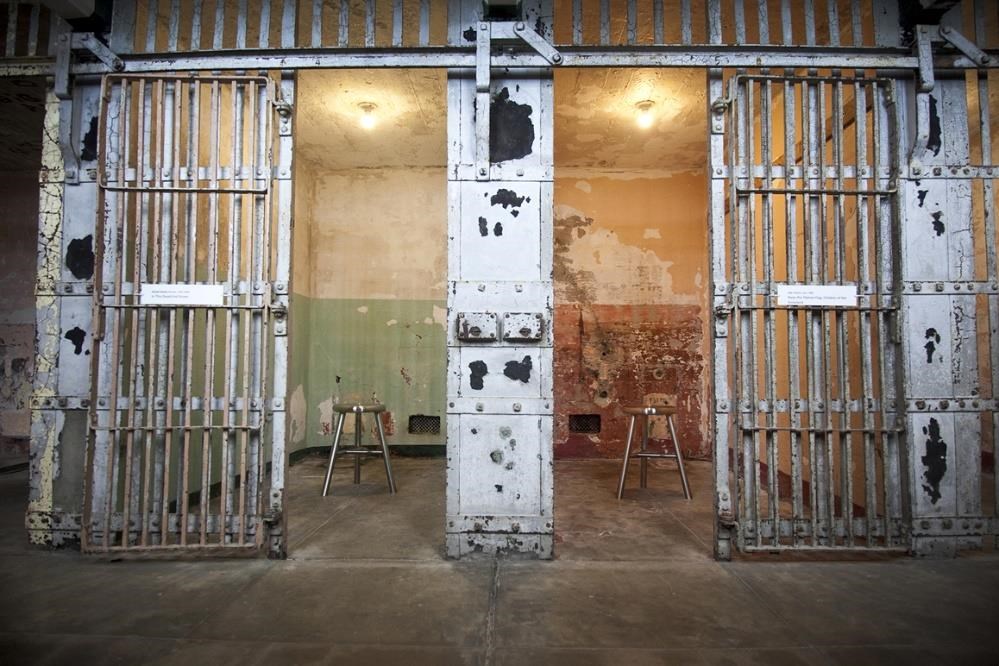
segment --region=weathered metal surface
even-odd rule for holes
[[[546,71],[511,72],[498,70],[490,57],[489,25],[479,21],[480,4],[466,1],[451,19],[452,39],[465,39],[466,30],[477,31],[480,47],[475,75],[458,71],[448,73],[449,117],[448,385],[447,552],[451,558],[474,553],[519,552],[549,559],[553,546],[552,486],[552,337],[550,324],[552,316],[552,80]],[[528,13],[539,6],[529,2]]]
[[[202,549],[269,549],[273,555],[283,553],[284,384],[287,367],[286,321],[290,247],[290,189],[280,175],[290,173],[290,117],[273,109],[290,109],[291,84],[262,77],[120,77],[105,78],[101,121],[99,178],[103,216],[97,235],[94,310],[101,324],[93,354],[94,373],[90,436],[88,440],[82,548],[90,552]],[[272,456],[268,521],[263,507],[264,467],[268,450]],[[196,285],[218,286],[222,305],[198,295]],[[166,300],[152,300],[152,285],[168,286]]]
[[[881,231],[892,224],[894,124],[885,120],[893,98],[894,82],[882,79],[741,75],[729,79],[727,99],[714,98],[712,134],[729,155],[713,152],[713,206],[728,204],[724,210],[713,209],[712,244],[716,327],[715,388],[718,527],[716,553],[725,557],[730,529],[740,549],[855,548],[893,548],[903,492],[898,453],[892,346],[896,287],[890,263],[895,251],[891,233]],[[848,290],[847,304],[822,304],[829,285]],[[800,300],[781,302],[791,287],[803,294]],[[724,463],[730,458],[736,467],[730,475]]]

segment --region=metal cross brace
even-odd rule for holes
[[[475,116],[475,167],[476,179],[481,181],[488,180],[490,176],[490,96],[491,74],[491,54],[493,39],[518,41],[524,43],[539,54],[548,64],[557,65],[562,62],[562,56],[554,46],[523,22],[517,21],[481,21],[476,32],[476,93]]]

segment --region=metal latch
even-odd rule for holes
[[[485,312],[459,312],[457,318],[457,336],[460,341],[483,342],[496,341],[498,337],[498,321],[495,313]]]
[[[542,337],[544,319],[542,313],[505,313],[503,317],[503,340],[512,341],[540,341]]]

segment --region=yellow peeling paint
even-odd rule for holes
[[[59,146],[60,102],[51,91],[47,96],[42,143],[42,165],[40,173],[39,203],[38,248],[39,261],[36,282],[37,343],[36,350],[34,399],[54,398],[56,392],[60,334],[58,301],[53,293],[61,271],[61,252],[64,168]],[[46,413],[33,408],[31,416],[32,460],[28,513],[47,513],[53,511],[53,484],[57,471],[56,449],[58,442],[59,428],[55,419],[46,418]],[[47,543],[52,535],[46,530],[31,529],[29,533],[32,543]]]

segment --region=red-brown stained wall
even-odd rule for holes
[[[558,406],[555,424],[555,453],[558,458],[589,457],[618,457],[622,455],[629,419],[622,411],[623,406],[668,402],[678,408],[675,423],[684,453],[695,456],[706,456],[708,451],[701,433],[702,406],[700,397],[705,368],[701,351],[702,321],[700,307],[692,305],[589,305],[569,304],[556,307],[555,399]],[[571,433],[569,427],[570,414],[600,414],[601,429],[598,435]],[[662,433],[665,427],[658,424],[653,429],[653,438]]]
[[[666,402],[677,407],[675,422],[684,453],[691,456],[710,457],[706,401],[708,393],[708,297],[706,211],[706,177],[699,173],[664,177],[601,177],[557,179],[555,188],[554,271],[556,297],[554,379],[555,405],[555,454],[557,458],[613,458],[622,456],[630,418],[623,413],[623,407]],[[589,434],[570,431],[570,417],[574,415],[600,415],[600,432]],[[653,419],[652,439],[668,438],[664,419]]]

